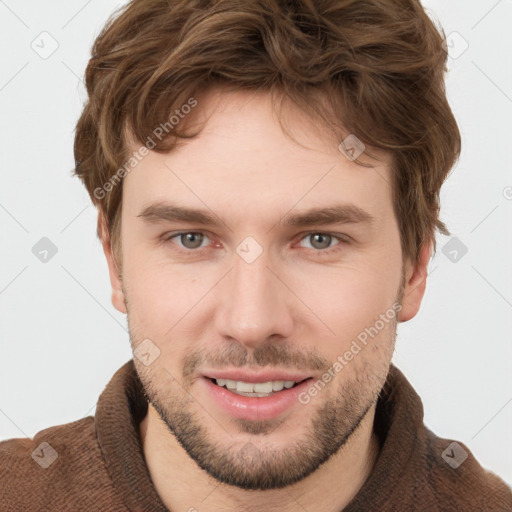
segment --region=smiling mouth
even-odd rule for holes
[[[272,381],[257,383],[250,383],[242,381],[237,381],[226,379],[221,379],[209,378],[213,383],[220,387],[222,387],[235,394],[247,397],[259,397],[259,398],[271,396],[295,387],[302,382],[311,379],[309,378],[299,381]]]

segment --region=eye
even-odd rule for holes
[[[173,241],[172,243],[177,246],[177,251],[186,252],[196,251],[207,246],[209,238],[205,233],[191,231],[187,232],[171,233],[162,238],[165,241]],[[311,239],[311,249],[318,253],[330,253],[339,250],[340,246],[350,243],[341,235],[319,232],[311,232],[303,236],[300,241]],[[339,243],[333,245],[337,240]],[[177,242],[172,240],[177,239]]]
[[[335,241],[339,241],[340,243],[336,245],[343,245],[349,242],[341,236],[336,235],[328,233],[318,232],[313,232],[305,235],[301,240],[311,239],[311,248],[316,250],[318,252],[330,252],[333,250],[338,250],[337,246],[332,247],[331,243]]]
[[[183,232],[179,233],[175,233],[165,237],[165,241],[170,241],[177,238],[181,245],[177,244],[179,249],[190,250],[201,248],[203,241],[208,240],[208,237],[204,233],[198,232]]]

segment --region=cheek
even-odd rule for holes
[[[130,323],[138,337],[154,339],[163,351],[170,346],[167,342],[172,341],[172,350],[177,350],[184,331],[190,328],[195,315],[202,315],[203,308],[208,304],[208,292],[222,274],[218,268],[195,265],[184,265],[172,264],[157,254],[157,252],[134,246],[132,252],[126,251],[127,256],[123,279],[127,293]]]
[[[123,280],[126,292],[131,326],[136,327],[138,333],[145,337],[158,339],[174,324],[175,311],[186,301],[183,295],[187,293],[187,288],[179,274],[165,269],[161,263],[152,260],[150,252],[135,244],[130,247],[126,244]]]
[[[359,268],[328,269],[309,277],[303,284],[307,304],[320,320],[314,318],[307,322],[304,344],[308,345],[315,338],[316,349],[331,363],[340,362],[332,371],[339,377],[334,382],[339,383],[356,377],[369,371],[379,374],[381,363],[386,365],[391,358],[394,344],[397,311],[393,308],[399,283],[399,274],[394,263],[387,269],[382,266]]]
[[[391,307],[396,295],[396,288],[398,288],[398,273],[395,280],[389,282],[384,278],[379,278],[380,272],[372,272],[368,269],[345,268],[324,270],[323,274],[309,275],[306,281],[300,282],[295,278],[296,287],[304,297],[304,302],[334,331],[336,337],[347,337],[351,328],[363,328],[377,317]]]
[[[396,331],[397,312],[393,307],[395,296],[392,292],[393,288],[375,284],[373,280],[361,276],[360,280],[347,279],[343,285],[333,286],[329,289],[330,301],[317,296],[317,304],[321,305],[319,315],[334,333],[326,337],[316,335],[317,349],[330,363],[329,371],[333,374],[332,383],[328,396],[333,397],[339,393],[340,386],[348,386],[351,382],[361,386],[369,386],[376,389],[380,383],[380,379],[386,372],[393,354]],[[312,332],[309,337],[313,338],[316,333]]]

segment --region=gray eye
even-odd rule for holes
[[[180,240],[184,247],[189,249],[193,249],[197,248],[201,246],[205,236],[201,233],[189,232],[191,233],[184,233],[180,235],[179,234]]]
[[[313,248],[318,249],[327,249],[330,245],[332,240],[332,236],[327,234],[321,233],[315,233],[307,236],[311,241]]]

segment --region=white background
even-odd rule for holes
[[[110,0],[72,0],[32,1],[0,0],[0,237],[0,439],[31,436],[49,426],[70,422],[94,413],[97,398],[116,370],[132,357],[125,318],[111,306],[107,267],[95,230],[95,210],[78,178],[72,178],[74,128],[85,97],[82,79],[92,44],[110,13],[125,2]],[[464,442],[482,464],[512,484],[512,228],[512,175],[511,171],[512,79],[511,0],[424,0],[428,13],[443,25],[455,58],[450,58],[447,91],[462,134],[463,153],[442,191],[442,219],[469,250],[454,263],[441,250],[450,237],[438,237],[438,253],[431,263],[426,294],[419,314],[412,321],[400,325],[394,363],[403,371],[423,400],[426,425],[439,436]],[[31,47],[31,42],[46,30],[60,45],[53,54],[44,60]],[[58,253],[45,264],[36,259],[31,248],[44,236],[56,245]]]

